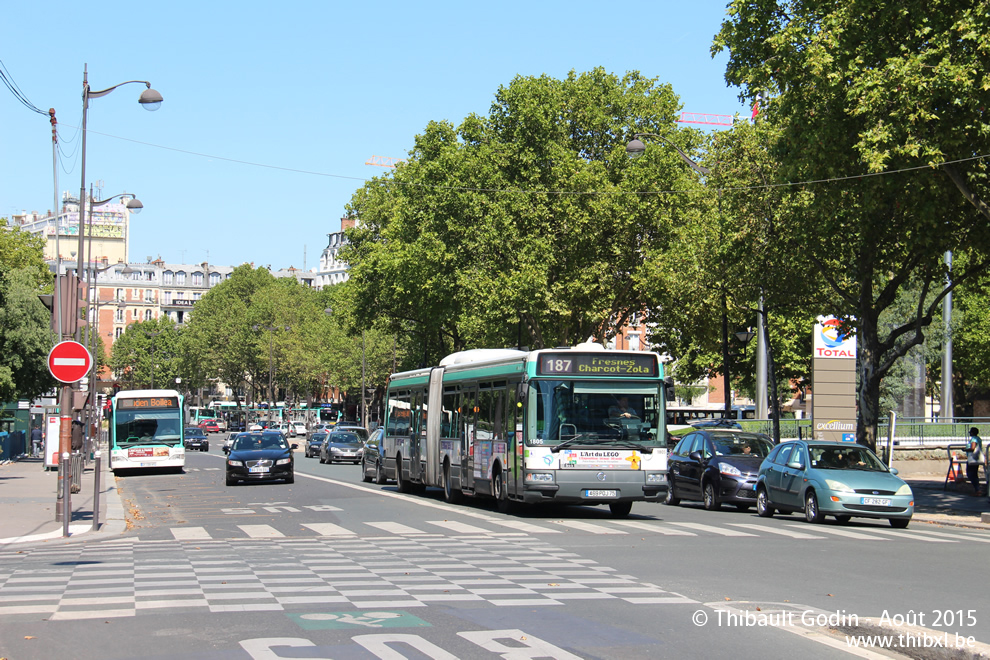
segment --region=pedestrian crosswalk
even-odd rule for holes
[[[582,534],[616,536],[631,535],[652,535],[666,537],[729,537],[741,539],[766,538],[823,541],[831,539],[852,539],[862,541],[883,541],[898,540],[928,543],[990,542],[990,538],[982,536],[977,532],[949,532],[925,529],[919,525],[905,530],[890,529],[877,525],[853,526],[832,524],[815,525],[788,521],[702,523],[648,519],[629,519],[587,520],[577,519],[526,521],[511,517],[479,516],[476,512],[469,522],[452,519],[422,521],[414,524],[391,521],[362,521],[357,523],[305,522],[287,521],[282,523],[221,525],[211,529],[201,526],[182,526],[169,528],[173,540],[192,541],[228,538],[244,538],[265,539],[315,536],[320,537],[359,537],[384,534],[398,537],[449,536],[485,536],[505,538],[568,534]]]

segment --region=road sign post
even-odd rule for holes
[[[71,434],[72,394],[69,384],[80,381],[86,377],[93,365],[92,356],[83,344],[73,341],[62,341],[54,346],[48,355],[48,367],[53,377],[64,384],[60,405],[61,426],[60,430],[59,455],[66,456],[71,448]],[[61,520],[67,533],[66,509],[71,513],[71,505],[68,500],[66,480],[71,484],[70,462],[62,461],[59,463],[64,466],[59,472],[59,485],[57,493],[56,520]]]

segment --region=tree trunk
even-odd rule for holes
[[[881,358],[877,324],[875,318],[865,314],[860,323],[857,339],[857,355],[859,371],[859,381],[857,385],[857,442],[875,451],[876,447],[877,426],[879,418],[880,380],[878,376],[878,366]]]

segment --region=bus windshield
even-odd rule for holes
[[[167,445],[172,446],[181,443],[181,413],[177,410],[123,410],[117,409],[114,414],[115,428],[115,442],[117,446],[122,447],[138,445]]]
[[[572,446],[593,445],[606,445],[618,447],[658,446],[665,445],[665,438],[662,432],[664,409],[660,385],[656,383],[628,382],[555,380],[532,380],[528,395],[530,399],[527,440],[529,445],[562,445]]]

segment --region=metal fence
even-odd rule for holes
[[[951,444],[964,444],[968,441],[970,429],[976,427],[986,443],[990,438],[990,418],[954,418],[950,421],[934,421],[928,418],[896,418],[894,429],[894,448],[944,448]],[[780,419],[780,441],[803,438],[810,439],[813,433],[813,421],[808,419]],[[772,420],[739,420],[744,430],[763,433],[772,437],[773,424]],[[878,425],[878,448],[884,448],[888,445],[889,431],[889,420],[885,419]]]

